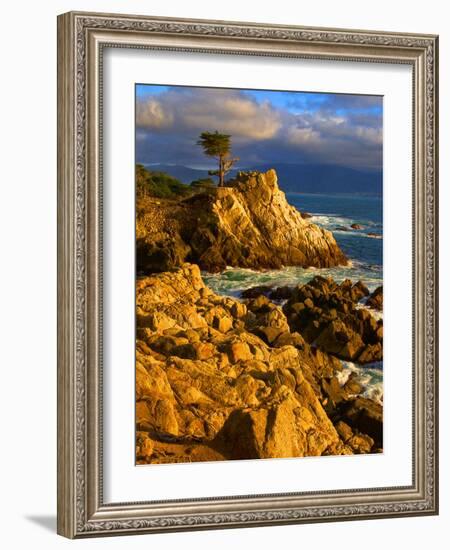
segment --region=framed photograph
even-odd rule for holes
[[[58,17],[58,533],[71,538],[126,534],[424,515],[438,513],[437,380],[437,104],[438,85],[437,36],[427,35],[71,12]]]

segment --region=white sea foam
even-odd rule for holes
[[[323,225],[349,225],[356,222],[351,218],[339,216],[338,214],[322,214],[318,213],[316,214],[312,214],[312,218],[308,218],[314,223],[319,223]]]
[[[343,386],[348,380],[353,372],[356,376],[356,380],[363,388],[362,396],[369,398],[381,404],[383,403],[383,377],[382,362],[371,363],[366,365],[357,365],[353,362],[343,361],[343,369],[337,376],[340,385]]]
[[[204,282],[215,292],[224,295],[235,297],[239,297],[242,291],[256,286],[265,285],[276,287],[281,286],[295,286],[309,282],[317,274],[326,277],[331,277],[337,282],[341,282],[345,279],[349,278],[354,281],[361,280],[366,284],[371,292],[382,284],[382,273],[381,268],[353,260],[349,265],[330,268],[303,268],[295,266],[291,266],[276,270],[269,270],[257,271],[245,268],[229,268],[218,274],[203,273]]]
[[[367,297],[360,302],[360,303],[356,304],[356,309],[364,309],[370,312],[370,313],[377,321],[383,319],[383,312],[381,311],[376,310],[367,306],[365,303],[367,301]]]
[[[335,234],[340,236],[354,239],[365,238],[383,240],[382,232],[382,224],[373,221],[365,220],[360,220],[341,216],[333,214],[321,214],[317,213],[312,215],[311,221],[324,228],[331,231]],[[361,229],[355,229],[351,227],[353,224],[357,224],[361,226]]]

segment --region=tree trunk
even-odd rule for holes
[[[219,159],[219,187],[223,187],[224,185],[224,177],[225,173],[224,166],[224,161],[222,156],[220,156]]]

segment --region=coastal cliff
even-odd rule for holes
[[[235,179],[228,181],[226,187],[213,188],[178,199],[159,198],[143,195],[138,196],[136,212],[136,244],[137,270],[144,273],[164,271],[181,266],[185,261],[197,264],[205,271],[218,272],[229,266],[257,269],[278,269],[284,266],[319,267],[330,267],[347,264],[347,259],[337,244],[332,233],[303,218],[297,210],[287,202],[285,195],[279,188],[275,170],[269,170],[265,173],[253,172],[239,172]]]
[[[326,350],[333,347],[333,337],[343,347],[342,331],[331,331],[321,346],[313,345],[312,329],[306,330],[307,340],[296,329],[318,321],[323,333],[326,324],[335,323],[337,318],[328,319],[328,311],[319,312],[321,301],[333,299],[339,322],[368,333],[367,343],[361,335],[361,354],[374,338],[356,309],[350,306],[366,292],[362,284],[346,282],[339,286],[332,281],[319,278],[304,288],[284,289],[283,294],[289,297],[284,310],[262,293],[241,301],[217,295],[205,286],[197,265],[184,264],[175,270],[138,278],[136,286],[137,341],[136,348],[136,455],[138,464],[213,460],[312,456],[377,452],[382,448],[382,405],[364,397],[361,385],[351,375],[343,382],[341,361]],[[297,315],[306,309],[309,314]]]
[[[349,263],[330,232],[318,226],[288,203],[279,187],[275,170],[239,173],[223,187],[202,184],[193,189],[159,175],[161,183],[138,187],[136,215],[136,255],[137,261],[136,308],[136,461],[141,464],[374,453],[383,451],[383,403],[368,395],[355,365],[366,366],[382,360],[383,324],[381,316],[383,294],[381,287],[371,294],[363,282],[339,282],[317,275],[306,283],[283,287],[255,286],[242,291],[240,300],[214,293],[203,281],[200,269],[213,274],[231,266],[261,270],[290,266],[328,268]],[[149,173],[140,168],[143,183],[149,180]],[[343,362],[354,362],[352,371]]]

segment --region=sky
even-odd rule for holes
[[[139,84],[136,88],[136,161],[145,164],[174,164],[205,169],[215,168],[215,161],[207,157],[196,143],[202,131],[216,131],[231,135],[232,156],[239,158],[236,168],[252,167],[259,164],[296,163],[341,165],[366,171],[382,171],[382,97],[344,94],[192,87]]]

